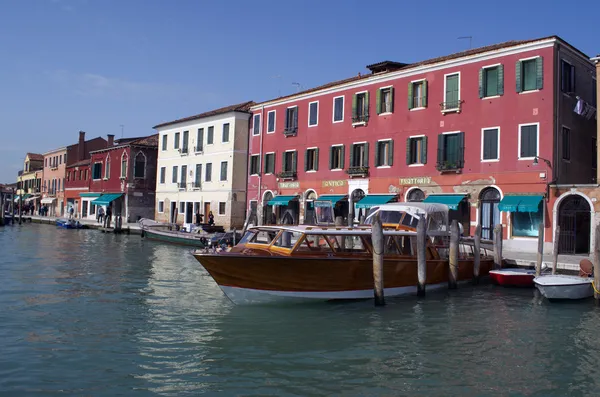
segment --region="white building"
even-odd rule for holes
[[[158,221],[185,224],[196,223],[196,214],[203,214],[203,223],[208,223],[208,215],[212,211],[216,225],[221,225],[227,229],[244,227],[245,213],[248,153],[249,109],[253,102],[230,106],[177,120],[160,124],[154,127],[159,134],[155,219]]]

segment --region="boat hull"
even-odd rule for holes
[[[145,228],[144,233],[144,237],[149,238],[147,239],[158,241],[179,245],[190,246],[199,248],[203,248],[206,246],[200,240],[189,233],[185,233],[188,235],[183,235],[184,233],[177,232],[173,232],[153,231]]]
[[[336,300],[364,299],[373,298],[373,285],[372,258],[345,257],[321,258],[313,257],[255,256],[227,253],[221,254],[194,254],[196,258],[210,274],[228,298],[237,304],[267,303],[281,301]],[[384,260],[384,295],[395,296],[417,294],[417,265],[414,259]],[[444,260],[429,260],[427,264],[427,290],[446,287],[448,280],[448,263]],[[473,274],[473,261],[459,261],[458,281],[471,281]],[[480,270],[482,276],[487,275],[492,264],[492,260],[482,260]]]
[[[498,270],[491,270],[489,273],[490,279],[493,283],[501,286],[512,287],[534,287],[535,270],[525,269],[502,269]]]
[[[535,285],[544,297],[551,300],[575,300],[588,298],[593,296],[593,288],[591,284],[592,279],[575,276],[553,275],[536,277],[534,280]]]

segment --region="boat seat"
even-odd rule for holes
[[[587,259],[583,259],[580,261],[580,265],[579,276],[582,277],[591,277],[593,274],[593,265],[591,261]]]

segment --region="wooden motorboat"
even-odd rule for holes
[[[190,232],[180,230],[176,225],[162,223],[144,218],[137,222],[142,230],[142,237],[152,240],[170,243],[180,245],[190,246],[198,248],[202,248],[206,247],[211,236],[205,232],[200,228],[191,230]]]
[[[535,285],[545,298],[552,300],[572,300],[588,298],[592,296],[594,292],[592,284],[593,279],[594,278],[568,275],[544,275],[534,278]]]
[[[261,303],[283,300],[304,300],[365,299],[373,297],[371,226],[347,227],[323,226],[259,226],[250,228],[239,243],[228,252],[213,253],[195,252],[194,256],[209,273],[227,296],[236,304]],[[384,294],[388,296],[415,294],[417,289],[416,231],[384,230],[385,248],[383,268]],[[447,286],[449,274],[448,259],[442,254],[448,250],[434,237],[429,237],[426,248],[427,290]],[[458,282],[471,281],[473,276],[473,255],[463,246],[459,258]],[[479,275],[487,275],[493,263],[492,256],[482,255]]]
[[[490,270],[489,275],[492,282],[498,285],[510,287],[534,287],[535,269],[519,268],[506,268],[508,269]]]

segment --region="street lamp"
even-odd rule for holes
[[[552,165],[550,161],[544,158],[537,156],[535,156],[532,164],[534,165],[534,166],[539,164],[538,159],[544,161],[548,166],[548,167],[552,169]]]

